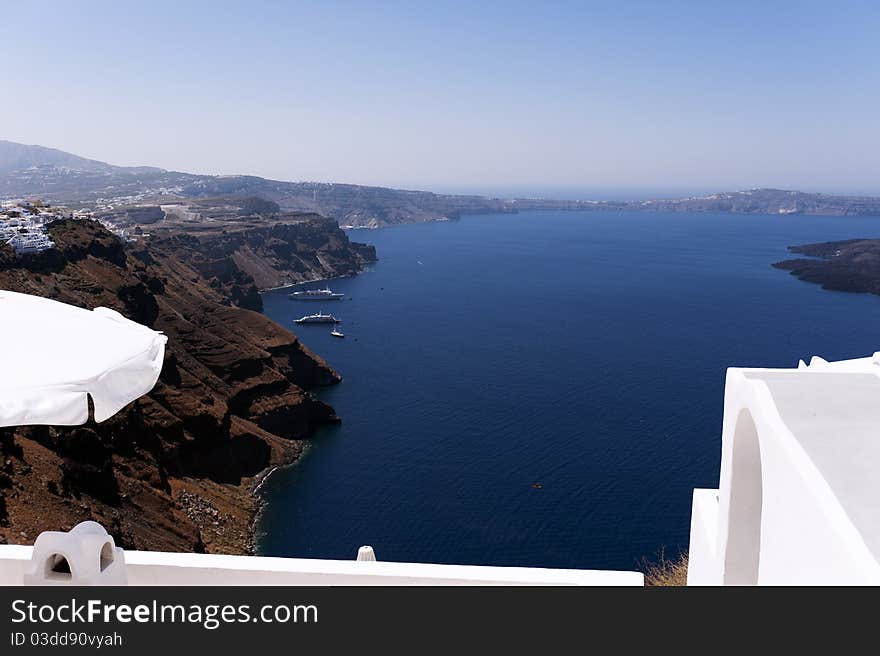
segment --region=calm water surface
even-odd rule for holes
[[[370,272],[331,284],[352,300],[310,304],[289,301],[285,291],[265,295],[265,313],[285,326],[306,312],[323,309],[341,317],[346,340],[330,338],[328,327],[296,327],[303,341],[343,373],[344,383],[319,393],[343,417],[343,425],[321,430],[300,463],[275,473],[264,488],[268,505],[260,526],[260,552],[269,555],[353,559],[360,544],[373,544],[379,559],[446,563],[632,569],[640,557],[687,546],[692,488],[717,486],[724,373],[727,366],[790,366],[814,354],[833,359],[861,356],[880,350],[880,297],[823,291],[769,265],[788,256],[787,245],[846,238],[880,236],[880,218],[682,214],[528,212],[351,233],[351,238],[376,244],[380,260]]]

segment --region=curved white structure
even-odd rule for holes
[[[0,290],[0,343],[4,347],[0,366],[0,427],[39,424],[62,425],[79,425],[88,421],[88,398],[93,400],[95,421],[104,421],[153,388],[161,371],[167,338],[160,333],[127,319],[113,310],[101,307],[91,311],[40,297]]]
[[[720,482],[718,490],[694,490],[688,574],[688,585],[821,584],[880,584],[880,366],[880,353],[873,357],[830,363],[815,357],[809,366],[801,362],[798,369],[729,369],[726,378]]]
[[[39,535],[32,549],[29,566],[24,569],[22,580],[24,585],[42,586],[71,585],[75,586],[96,585],[127,585],[127,574],[123,549],[116,546],[114,540],[101,525],[93,521],[85,521],[80,523],[69,532],[46,531]]]

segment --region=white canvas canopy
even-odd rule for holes
[[[90,311],[48,299],[0,290],[0,427],[38,424],[61,425],[80,425],[88,420],[88,396],[93,400],[95,421],[102,422],[153,388],[161,371],[167,338],[162,334],[127,319],[117,312],[103,307]]]

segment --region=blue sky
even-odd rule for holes
[[[337,181],[462,191],[531,190],[623,193],[716,190],[761,186],[880,193],[880,5],[868,2],[445,2],[170,2],[0,1],[4,37],[0,42],[0,138],[51,146],[118,164],[146,164],[204,173],[247,173],[280,179]]]

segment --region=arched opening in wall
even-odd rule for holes
[[[68,560],[64,554],[56,553],[49,556],[45,562],[44,571],[44,577],[48,580],[64,580],[68,581],[72,579],[72,571]]]
[[[750,411],[743,409],[737,419],[733,443],[731,483],[731,495],[728,522],[728,533],[724,566],[724,585],[755,585],[758,580],[761,534],[762,494],[762,478],[760,446],[756,427]]]
[[[113,548],[110,542],[108,541],[103,544],[99,557],[99,567],[102,572],[113,563],[115,557]]]

